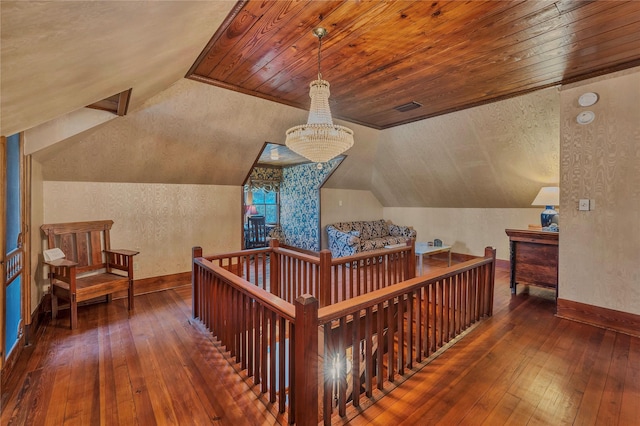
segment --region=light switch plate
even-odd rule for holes
[[[588,199],[579,199],[579,203],[578,210],[583,211],[589,211],[590,209],[590,200]]]

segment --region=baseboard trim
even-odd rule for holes
[[[18,340],[14,349],[4,363],[0,372],[0,388],[6,389],[8,380],[17,363],[17,361],[23,350],[25,346],[25,335],[23,334]]]
[[[509,260],[497,259],[496,260],[496,267],[503,268],[509,270],[510,270],[511,266],[510,262]]]
[[[191,284],[191,272],[185,272],[167,275],[134,280],[134,296],[170,289],[180,287]],[[43,306],[42,312],[51,313],[51,295],[48,293],[44,295],[40,305]],[[79,303],[80,306],[88,304],[102,303],[106,300],[103,296],[98,298],[89,300]],[[112,293],[112,299],[118,299],[127,298],[127,290]],[[58,310],[64,310],[69,308],[68,303],[61,303]]]
[[[43,321],[45,316],[46,312],[50,312],[51,300],[51,295],[47,292],[41,299],[38,305],[31,315],[31,319],[30,324],[25,326],[25,344],[30,345],[36,343],[37,338],[36,337]],[[49,305],[49,309],[45,308]]]
[[[561,318],[567,319],[584,323],[630,335],[640,337],[640,315],[633,314],[601,307],[585,304],[569,300],[559,298],[557,301],[557,316]]]
[[[468,254],[462,253],[451,252],[452,263],[460,263],[480,258],[483,256],[476,256]],[[506,260],[496,259],[496,267],[510,269],[510,261]],[[438,260],[446,261],[448,257],[448,253],[437,253],[439,254],[430,255],[430,259],[431,258]]]

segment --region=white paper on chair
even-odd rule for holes
[[[63,251],[59,248],[54,248],[52,249],[44,250],[43,254],[44,256],[45,261],[49,262],[51,261],[65,258],[65,255]]]

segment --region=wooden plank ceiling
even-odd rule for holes
[[[640,1],[559,1],[240,1],[212,38],[187,74],[188,78],[305,109],[309,108],[308,85],[317,75],[317,57],[318,41],[310,31],[320,25],[329,31],[322,45],[322,76],[331,83],[331,105],[333,116],[374,128],[382,129],[503,99],[554,85],[563,84],[635,66],[640,64]],[[405,112],[393,108],[414,102],[422,106]]]

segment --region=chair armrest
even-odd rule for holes
[[[411,226],[405,226],[390,224],[389,227],[389,232],[391,236],[400,237],[402,236],[415,239],[417,235],[417,231]]]
[[[357,253],[361,241],[357,231],[345,232],[339,230],[332,226],[326,228],[328,236],[328,246],[334,258],[348,256]]]
[[[135,251],[124,249],[112,249],[108,250],[104,250],[105,253],[109,253],[118,254],[126,256],[134,256],[140,253],[138,252],[140,251]]]
[[[68,284],[71,292],[75,294],[76,288],[76,267],[79,263],[64,258],[48,261],[44,261],[44,264],[50,266],[50,272],[49,276],[52,284],[57,281],[61,281]]]
[[[109,250],[103,250],[106,255],[106,261],[108,268],[112,268],[126,272],[131,279],[133,275],[133,256],[139,254],[139,252],[125,249],[111,249]]]
[[[78,265],[77,263],[63,258],[64,259],[59,259],[48,261],[44,261],[44,265],[45,264],[52,267],[70,267]]]

